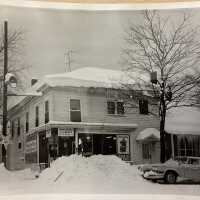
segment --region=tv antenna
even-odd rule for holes
[[[72,68],[71,70],[71,65],[73,61],[72,56],[73,52],[74,53],[72,50],[68,50],[65,54],[65,58],[66,70],[70,72],[71,72]]]

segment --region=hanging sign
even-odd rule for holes
[[[129,140],[129,135],[117,135],[117,146],[118,154],[128,154],[130,153]]]
[[[37,141],[35,140],[30,141],[26,142],[26,144],[25,149],[26,153],[30,153],[38,151],[37,150]]]
[[[46,129],[46,138],[50,138],[51,136],[51,129]]]
[[[65,137],[74,136],[74,133],[72,128],[59,128],[58,131],[58,136]]]

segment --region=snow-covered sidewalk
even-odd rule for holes
[[[86,158],[84,157],[72,155],[68,157],[61,157],[51,164],[51,167],[46,169],[41,173],[39,178],[35,179],[33,174],[30,169],[12,172],[6,170],[2,164],[0,167],[0,195],[6,195],[39,194],[41,195],[50,194],[54,195],[59,193],[59,195],[66,194],[110,194],[114,195],[118,194],[131,195],[164,195],[185,195],[189,197],[188,195],[196,196],[200,195],[200,185],[190,184],[181,184],[171,185],[155,183],[145,180],[140,176],[136,166],[125,163],[115,156],[107,156],[99,155]]]

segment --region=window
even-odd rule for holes
[[[117,102],[117,114],[124,114],[124,102]]]
[[[29,114],[30,113],[26,112],[26,126],[25,124],[26,130],[26,134],[29,130]]]
[[[108,101],[107,104],[107,110],[108,114],[114,114],[123,115],[124,113],[124,102],[118,101]]]
[[[81,111],[80,104],[80,100],[74,99],[70,99],[70,118],[72,122],[81,122]]]
[[[35,125],[36,127],[39,126],[39,107],[37,105],[35,108]]]
[[[142,144],[142,147],[143,159],[151,159],[151,153],[150,152],[151,148],[150,144],[146,143]]]
[[[11,126],[11,136],[13,139],[14,135],[15,123],[16,122],[12,121]]]
[[[21,149],[22,147],[22,143],[20,141],[18,144],[18,149]]]
[[[18,118],[17,121],[17,135],[20,136],[20,118]]]
[[[194,141],[192,136],[182,136],[184,137],[180,137],[178,141],[178,156],[194,156],[194,144],[193,140]]]
[[[45,101],[45,124],[49,122],[49,101]]]
[[[148,114],[148,100],[141,99],[143,100],[139,100],[139,110],[140,114]]]
[[[108,102],[107,103],[108,114],[115,114],[115,102],[110,101]]]

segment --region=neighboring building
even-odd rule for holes
[[[175,107],[177,108],[173,108],[167,113],[166,120],[165,131],[167,132],[167,136],[166,139],[168,144],[167,149],[167,157],[175,157],[196,156],[200,157],[200,108],[198,107]]]
[[[159,122],[158,118],[148,113],[153,109],[157,112],[157,107],[150,106],[147,99],[140,99],[140,108],[128,108],[119,95],[120,81],[128,79],[123,77],[124,73],[119,71],[95,68],[82,68],[71,72],[44,76],[43,80],[34,84],[28,92],[39,95],[34,97],[29,96],[22,98],[13,106],[9,110],[9,118],[11,125],[11,133],[12,143],[8,145],[7,154],[7,165],[9,169],[20,169],[28,166],[34,163],[49,163],[51,159],[54,159],[59,156],[81,153],[86,156],[97,154],[115,154],[127,161],[133,161],[134,163],[155,162],[159,161],[159,136],[158,132]]]

